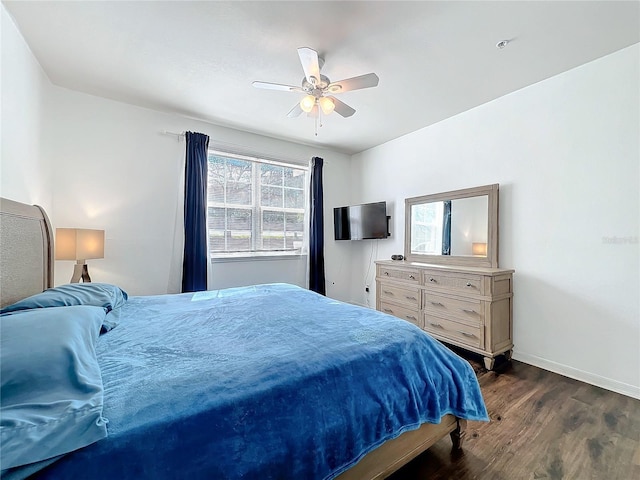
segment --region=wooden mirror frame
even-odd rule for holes
[[[435,264],[487,267],[498,268],[498,218],[499,184],[483,186],[416,197],[405,199],[405,243],[404,248],[406,260],[412,262]],[[487,257],[444,255],[422,254],[411,253],[411,207],[421,204],[474,197],[488,195]]]

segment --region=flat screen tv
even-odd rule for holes
[[[334,208],[334,224],[335,240],[355,240],[387,238],[389,236],[388,229],[388,218],[386,212],[386,202],[381,202],[372,203]]]

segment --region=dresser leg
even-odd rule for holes
[[[508,362],[509,361],[513,358],[512,357],[513,350],[509,350],[505,352],[504,353],[505,358]]]
[[[486,369],[488,370],[492,370],[495,364],[495,358],[493,357],[484,357],[484,364]]]

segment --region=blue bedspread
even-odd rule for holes
[[[129,298],[121,312],[117,328],[100,337],[97,347],[105,391],[104,416],[109,420],[107,438],[61,458],[38,474],[38,478],[142,479],[205,479],[332,479],[381,443],[425,422],[436,423],[447,412],[471,420],[489,420],[476,378],[469,364],[411,324],[379,312],[335,301],[292,285],[274,284],[189,294]]]

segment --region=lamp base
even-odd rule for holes
[[[84,283],[90,283],[91,279],[88,273],[88,268],[86,263],[78,263],[74,267],[74,272],[72,277],[70,283],[79,283],[81,279]]]

